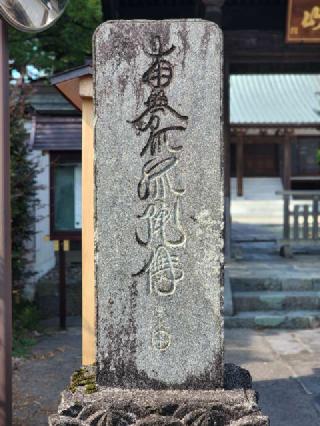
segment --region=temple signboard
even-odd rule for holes
[[[287,31],[286,36],[286,41],[289,43],[320,43],[320,0],[289,0],[288,3]]]

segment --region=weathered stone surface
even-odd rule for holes
[[[269,426],[268,417],[262,415],[257,404],[257,394],[252,390],[231,390],[227,391],[221,390],[166,390],[162,391],[144,390],[131,390],[102,388],[99,392],[92,395],[86,395],[81,392],[72,393],[64,391],[58,414],[50,417],[49,426],[66,426],[70,425],[83,426],[91,426],[96,425],[103,426],[112,425],[116,426],[137,425],[143,426],[152,425],[166,425],[229,426]]]
[[[224,387],[223,385],[224,390],[241,389],[252,389],[252,379],[249,371],[234,364],[230,363],[226,363],[224,366]]]
[[[222,39],[221,32],[215,24],[201,20],[167,21],[139,21],[112,21],[102,24],[96,31],[94,40],[95,96],[95,115],[96,249],[97,337],[97,380],[100,385],[121,387],[199,389],[219,387],[223,385],[223,340],[221,306],[222,302],[223,188],[221,121],[221,63]]]

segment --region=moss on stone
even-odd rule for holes
[[[97,391],[97,387],[96,383],[90,383],[86,385],[85,391],[88,395],[89,394],[93,393]]]
[[[91,394],[97,391],[96,378],[95,374],[92,373],[92,369],[88,369],[84,367],[76,371],[72,374],[70,386],[69,388],[72,393],[76,392],[77,388],[80,387],[85,387],[85,393]]]

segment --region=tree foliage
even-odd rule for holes
[[[23,288],[26,281],[32,274],[28,266],[30,259],[28,256],[27,245],[34,234],[34,226],[35,220],[34,209],[38,201],[36,197],[38,188],[37,183],[37,176],[39,172],[37,163],[31,158],[27,140],[28,135],[25,128],[25,118],[27,90],[23,85],[18,85],[11,88],[10,99],[10,144],[11,166],[11,204],[12,226],[12,266],[13,286],[14,290],[19,290]]]
[[[58,22],[51,28],[43,32],[35,34],[29,34],[23,33],[11,28],[9,34],[10,58],[13,62],[12,66],[20,72],[24,74],[26,65],[33,65],[37,68],[45,71],[50,74],[83,64],[86,57],[91,54],[92,36],[95,29],[101,22],[102,18],[101,9],[101,0],[70,0],[65,12]]]

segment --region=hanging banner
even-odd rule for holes
[[[286,41],[289,43],[297,43],[301,42],[310,43],[320,43],[320,0],[288,0],[287,28],[286,37]]]

